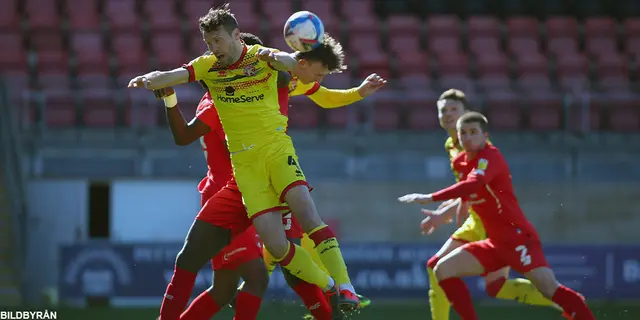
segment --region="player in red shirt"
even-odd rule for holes
[[[459,182],[449,187],[430,194],[411,194],[400,197],[399,201],[406,203],[422,203],[439,202],[458,198],[472,206],[484,224],[488,239],[480,241],[468,243],[446,255],[437,264],[434,271],[439,283],[453,307],[463,320],[474,320],[478,319],[473,306],[470,294],[461,277],[482,275],[508,266],[525,275],[542,294],[564,309],[567,314],[575,320],[596,320],[581,295],[557,282],[554,274],[547,264],[537,232],[522,212],[513,190],[510,171],[504,158],[497,148],[487,143],[488,135],[487,130],[488,122],[485,116],[476,112],[470,112],[460,117],[457,123],[458,138],[464,149],[451,163],[460,176]],[[427,216],[422,223],[422,228],[428,233],[452,217],[428,210],[422,210]]]

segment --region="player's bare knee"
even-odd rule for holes
[[[450,278],[455,277],[455,266],[446,259],[440,259],[438,261],[433,269],[434,270],[434,274],[437,280],[440,281]]]
[[[548,298],[552,298],[555,292],[560,285],[556,279],[554,274],[552,270],[548,268],[544,267],[540,267],[530,271],[525,274],[525,275],[532,283],[544,296]]]
[[[265,247],[272,256],[277,259],[282,259],[286,254],[289,248],[289,242],[286,237],[284,229],[282,226],[282,217],[280,212],[270,212],[257,217],[253,220],[253,224]]]
[[[242,291],[244,291],[256,296],[263,296],[267,289],[269,281],[269,276],[266,270],[262,259],[256,259],[245,264],[241,268],[242,272],[242,276],[245,281]]]

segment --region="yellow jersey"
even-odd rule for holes
[[[360,95],[357,88],[345,89],[328,89],[316,82],[305,84],[300,81],[296,78],[292,77],[289,83],[289,97],[304,95],[308,96],[313,101],[321,107],[329,109],[332,108],[336,108],[352,104],[363,99]]]
[[[229,149],[231,153],[247,150],[267,143],[279,135],[286,135],[287,117],[281,113],[278,98],[278,71],[271,67],[269,63],[258,59],[256,54],[262,46],[258,45],[245,46],[237,63],[224,67],[219,65],[215,56],[211,54],[198,57],[185,66],[189,73],[189,82],[202,80],[206,85],[211,95],[219,115],[221,123],[225,133]]]

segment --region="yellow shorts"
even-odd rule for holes
[[[291,139],[286,136],[277,138],[273,141],[265,145],[232,154],[231,158],[234,170],[234,174],[238,187],[242,194],[244,204],[247,210],[248,217],[252,219],[262,214],[275,211],[281,211],[287,208],[284,202],[284,196],[289,189],[298,185],[308,185],[303,172],[299,165]]]
[[[482,240],[486,239],[486,233],[482,222],[479,217],[475,212],[471,211],[470,214],[461,227],[456,230],[451,237],[452,239],[457,240],[463,242],[473,242]]]

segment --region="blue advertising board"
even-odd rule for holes
[[[162,295],[172,275],[175,257],[182,244],[139,243],[135,244],[89,243],[78,245],[62,246],[60,254],[59,292],[62,299],[81,298],[87,296],[104,296],[114,298],[156,298]],[[437,251],[438,247],[423,244],[383,243],[359,243],[341,245],[353,284],[359,292],[372,298],[397,299],[421,299],[427,296],[428,279],[425,269],[425,262]],[[602,299],[640,299],[640,246],[549,246],[544,248],[548,260],[560,282],[579,291],[589,298]],[[275,298],[291,298],[293,293],[287,286],[280,272],[276,271],[270,282],[269,293]],[[199,274],[194,291],[195,296],[211,285],[212,275],[210,266],[206,266]],[[466,279],[474,298],[485,298],[482,279],[476,277]]]

